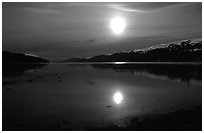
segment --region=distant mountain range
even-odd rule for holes
[[[2,60],[3,64],[8,64],[23,63],[32,63],[37,64],[44,63],[48,63],[49,61],[45,59],[43,59],[36,55],[34,55],[30,53],[16,53],[5,51],[3,51],[2,54]]]
[[[174,42],[173,42],[166,44],[161,44],[146,48],[141,49],[137,49],[130,51],[124,51],[111,54],[101,55],[99,55],[92,57],[87,58],[79,57],[70,58],[66,60],[62,61],[63,62],[202,62],[202,39],[200,38],[198,39],[189,40],[185,40]]]

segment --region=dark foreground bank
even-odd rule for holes
[[[140,119],[136,117],[131,119],[129,124],[122,126],[112,125],[107,127],[91,129],[89,130],[104,131],[202,131],[202,107],[198,106],[194,107],[196,108],[192,108],[188,110],[181,110],[165,114],[158,115],[152,116],[145,116],[141,118]]]
[[[177,111],[164,114],[156,115],[145,115],[138,117],[134,117],[127,119],[121,119],[122,122],[123,120],[123,124],[116,124],[107,126],[101,125],[101,127],[96,128],[92,128],[88,126],[83,129],[83,131],[131,131],[202,131],[202,108],[201,106],[197,106],[193,108],[189,108],[188,110],[179,110]],[[26,125],[26,123],[22,123],[18,125],[12,127],[9,127],[10,131],[14,130],[14,131],[18,130],[19,131],[23,130],[28,131],[70,131],[74,130],[77,131],[81,129],[79,129],[71,128],[69,124],[71,120],[62,120],[64,121],[59,121],[54,123],[50,123],[45,125]],[[7,127],[3,125],[3,129],[1,130],[6,131]]]

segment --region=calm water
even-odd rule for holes
[[[81,130],[94,127],[104,127],[113,124],[121,126],[125,126],[132,117],[140,117],[147,115],[163,114],[183,109],[188,109],[193,107],[202,105],[202,71],[201,65],[183,65],[179,64],[175,65],[169,64],[164,65],[160,64],[125,64],[118,63],[114,64],[51,64],[36,68],[27,68],[20,71],[12,71],[8,74],[3,75],[2,99],[3,127],[4,130],[31,130],[45,130],[51,128],[59,128],[63,127],[74,130]]]

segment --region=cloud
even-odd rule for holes
[[[189,2],[114,2],[116,3],[110,2],[77,2],[75,3],[63,3],[55,5],[56,6],[88,6],[95,7],[99,6],[103,7],[109,7],[113,9],[124,11],[134,12],[143,13],[148,13],[157,12],[165,9],[177,7],[186,5],[191,4],[193,3]]]
[[[85,41],[87,43],[92,43],[96,41],[95,39],[90,39]]]
[[[61,42],[69,44],[75,44],[73,45],[80,44],[88,44],[96,42],[96,40],[94,39],[90,39],[86,40],[73,40],[61,41]]]
[[[60,9],[63,7],[70,7],[81,6],[98,7],[98,6],[103,7],[107,7],[118,10],[123,11],[133,12],[144,13],[149,13],[161,11],[165,9],[172,8],[180,6],[183,6],[189,4],[193,4],[189,2],[117,2],[113,3],[105,2],[73,2],[75,3],[69,2],[61,2],[59,3],[45,3],[41,4],[40,8],[38,7],[24,7],[23,9],[30,12],[37,13],[45,13],[43,14],[52,13],[62,13],[62,11]],[[37,6],[39,6],[38,4]],[[56,9],[53,9],[54,8]]]
[[[31,7],[26,7],[22,8],[22,9],[29,12],[42,14],[55,13],[61,13],[61,11],[52,9],[41,8]]]
[[[89,7],[108,7],[117,10],[129,12],[148,13],[156,12],[161,11],[165,9],[177,7],[195,3],[196,2],[46,2],[37,2],[33,3],[29,2],[21,3],[11,3],[13,2],[4,4],[4,8],[7,7],[19,7],[29,12],[41,14],[56,13],[63,13],[63,9],[66,9],[66,7],[88,6]]]
[[[123,11],[135,12],[142,13],[149,13],[161,11],[161,10],[175,7],[180,6],[186,5],[187,4],[191,4],[189,3],[170,2],[147,2],[143,3],[139,2],[133,2],[135,3],[131,2],[133,3],[117,3],[109,4],[109,8],[110,6],[111,8]]]

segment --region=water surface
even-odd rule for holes
[[[152,116],[156,116],[162,114],[166,114],[180,110],[189,110],[202,105],[202,69],[201,64],[156,64],[152,63],[148,64],[144,63],[134,64],[121,63],[97,64],[85,64],[49,64],[44,66],[31,68],[27,67],[19,72],[8,70],[11,72],[3,75],[3,81],[2,94],[3,98],[2,102],[3,130],[86,130],[92,128],[99,128],[114,125],[121,127],[127,126],[132,118],[138,118],[149,115]],[[6,72],[7,67],[2,69]],[[119,94],[121,96],[114,97]]]

